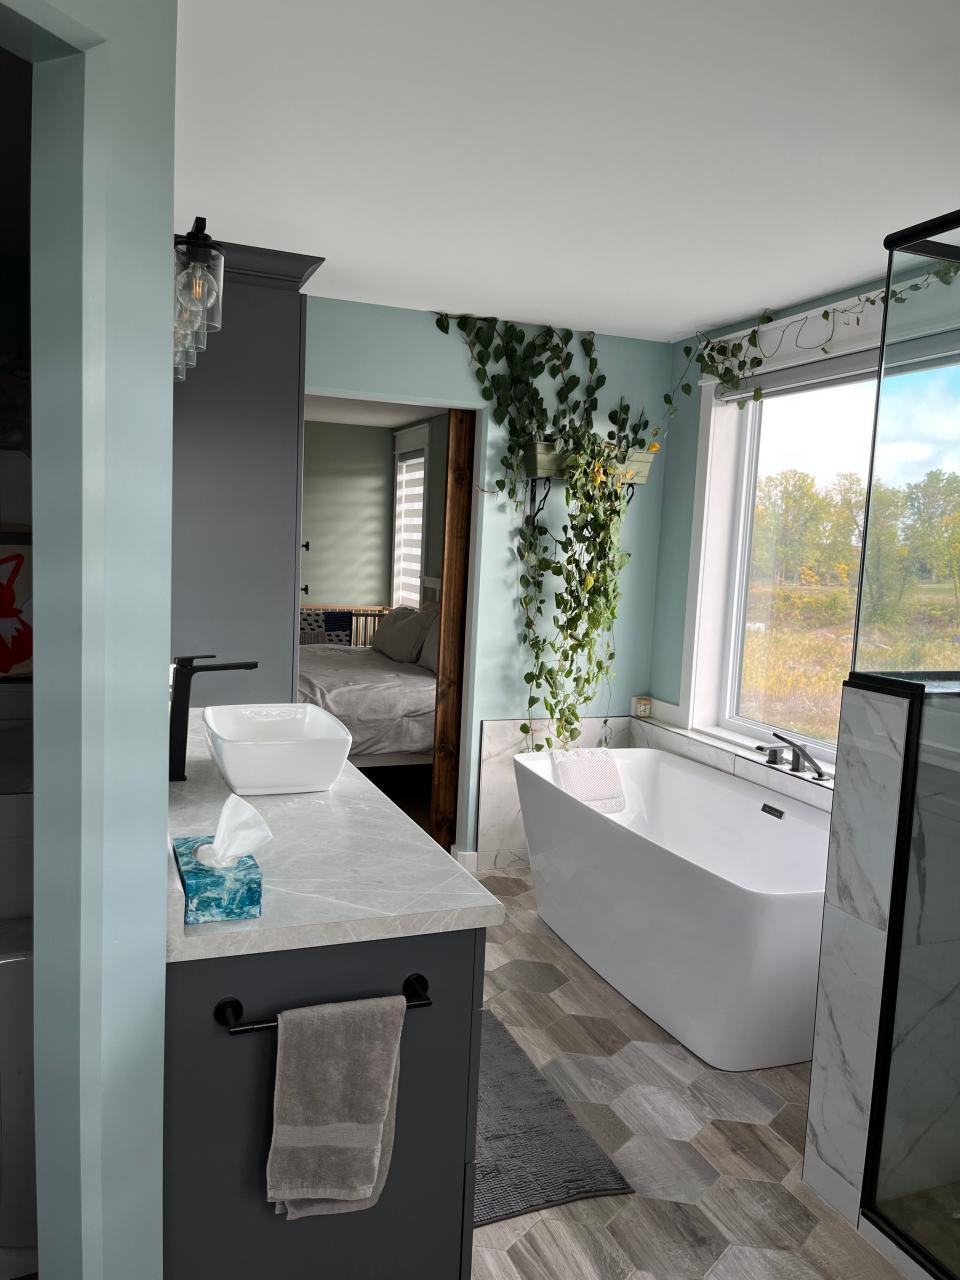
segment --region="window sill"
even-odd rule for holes
[[[717,726],[706,729],[687,729],[665,723],[651,717],[632,717],[636,742],[666,750],[743,778],[829,812],[832,805],[833,787],[832,774],[821,780],[811,776],[792,773],[787,764],[778,766],[768,765],[757,753],[753,742],[745,736]]]

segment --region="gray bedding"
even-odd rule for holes
[[[434,673],[418,665],[396,662],[369,648],[319,644],[300,646],[299,700],[319,705],[341,720],[353,737],[351,755],[391,754],[425,754],[433,751],[436,680]]]

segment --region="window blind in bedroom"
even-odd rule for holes
[[[395,518],[394,535],[392,597],[393,607],[406,606],[419,607],[421,587],[426,456],[425,449],[417,449],[396,454]]]

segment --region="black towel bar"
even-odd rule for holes
[[[277,1019],[267,1021],[248,1023],[241,1022],[244,1011],[243,1003],[236,997],[226,997],[217,1002],[213,1011],[214,1020],[221,1026],[227,1029],[230,1036],[265,1030],[275,1030],[278,1026]],[[406,999],[408,1009],[423,1008],[432,1006],[432,1000],[429,995],[429,983],[421,973],[407,976],[402,985],[402,993]]]

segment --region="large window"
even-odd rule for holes
[[[954,676],[960,666],[960,364],[938,365],[901,372],[885,370],[881,389],[861,605],[857,669],[905,674]]]
[[[835,741],[842,682],[851,671],[858,582],[876,389],[875,379],[866,379],[771,395],[752,407],[746,435],[737,432],[745,455],[738,473],[743,477],[735,555],[735,590],[720,719],[723,726],[748,733],[767,725],[811,740]]]
[[[396,461],[392,589],[392,607],[406,606],[419,607],[421,603],[421,581],[423,569],[424,503],[425,498],[426,448],[402,449],[403,440],[398,438]]]

